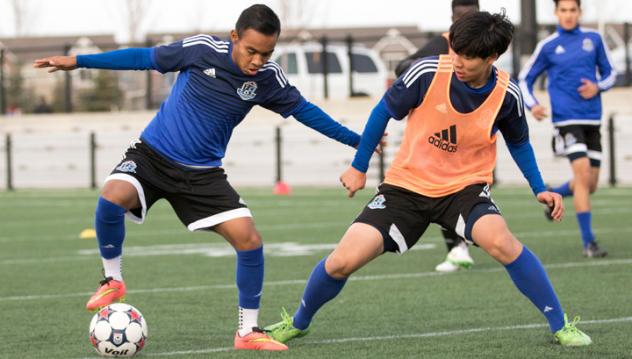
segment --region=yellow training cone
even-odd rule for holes
[[[96,237],[96,232],[94,229],[90,228],[86,229],[84,229],[84,230],[80,232],[79,237],[81,239],[95,239]]]

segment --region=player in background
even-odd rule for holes
[[[468,246],[465,240],[452,230],[445,227],[441,227],[441,231],[448,253],[444,261],[436,266],[435,270],[439,272],[455,272],[462,268],[467,269],[473,265],[474,261],[469,253]],[[400,62],[395,70],[396,76],[399,77],[416,61],[422,58],[432,56],[436,56],[450,53],[449,38],[449,33],[447,32],[439,36],[433,37],[424,47]],[[478,0],[452,0],[452,22],[454,22],[464,15],[475,11],[479,11],[479,4]]]
[[[450,28],[450,46],[456,54],[424,59],[411,67],[394,83],[371,113],[352,165],[341,175],[341,182],[351,196],[365,186],[367,169],[372,148],[378,143],[391,117],[400,120],[409,115],[401,146],[377,193],[351,225],[333,252],[317,264],[310,275],[299,307],[292,318],[284,311],[281,322],[266,327],[274,338],[283,342],[306,335],[315,312],[340,293],[350,275],[386,251],[404,253],[418,241],[431,222],[451,228],[464,238],[476,244],[504,266],[519,291],[528,298],[545,317],[556,340],[564,346],[590,345],[592,340],[575,326],[577,319],[569,323],[540,260],[510,232],[498,208],[492,200],[489,188],[496,159],[497,130],[503,134],[511,155],[525,177],[538,201],[552,208],[552,217],[559,221],[564,213],[561,195],[547,191],[540,174],[530,142],[520,94],[510,90],[510,75],[493,67],[494,61],[505,52],[512,38],[513,27],[504,14],[473,12],[456,21]]]
[[[607,47],[599,32],[578,26],[581,13],[580,0],[555,0],[555,14],[558,19],[557,31],[539,43],[530,59],[520,74],[520,86],[524,96],[525,103],[535,118],[540,121],[549,116],[547,108],[538,102],[533,93],[534,82],[545,71],[548,76],[548,90],[552,111],[552,119],[555,135],[553,145],[570,160],[574,178],[551,190],[565,197],[573,195],[573,202],[583,244],[583,255],[587,257],[606,257],[607,251],[599,246],[592,229],[592,217],[590,195],[597,190],[602,153],[600,128],[602,113],[601,92],[609,89],[615,84],[616,74],[609,59]]]
[[[261,235],[257,231],[246,204],[228,182],[221,165],[228,142],[234,129],[256,104],[287,117],[292,116],[302,123],[337,141],[353,147],[358,145],[360,136],[338,123],[316,106],[306,101],[297,89],[289,84],[280,66],[270,60],[281,30],[278,16],[266,5],[253,5],[242,12],[228,41],[206,35],[193,36],[166,46],[150,48],[131,48],[93,55],[57,56],[36,60],[34,67],[69,71],[78,68],[92,68],[122,70],[156,70],[162,73],[180,71],[179,75],[168,98],[163,102],[157,114],[127,151],[124,158],[106,180],[97,204],[95,224],[105,278],[86,306],[91,311],[123,299],[126,290],[121,271],[122,246],[125,234],[124,216],[140,224],[151,207],[158,199],[165,198],[171,204],[180,220],[190,231],[211,230],[221,235],[234,247],[237,257],[236,271],[239,311],[238,329],[234,338],[234,348],[239,349],[264,350],[286,350],[287,346],[272,339],[258,327],[258,317],[264,277],[264,259]]]

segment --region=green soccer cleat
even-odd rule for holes
[[[591,338],[586,334],[577,328],[576,325],[579,321],[580,317],[575,317],[572,322],[568,322],[566,314],[564,316],[565,324],[563,328],[557,331],[554,335],[556,340],[560,345],[565,346],[586,346],[592,344]]]
[[[279,322],[265,327],[264,329],[273,339],[282,343],[286,343],[291,340],[295,338],[300,338],[308,334],[309,329],[301,330],[293,326],[293,319],[287,312],[284,307],[282,308],[281,317],[283,319]]]

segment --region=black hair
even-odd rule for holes
[[[556,9],[557,8],[559,4],[560,1],[563,1],[561,0],[553,0],[555,4]],[[581,0],[575,0],[576,4],[577,2],[578,7],[581,7]]]
[[[252,29],[265,35],[279,35],[281,30],[281,25],[278,17],[271,8],[262,4],[255,4],[243,10],[238,19],[235,26],[235,30],[240,37],[244,31],[248,29]]]
[[[502,13],[492,14],[485,11],[468,13],[453,23],[450,29],[450,46],[455,53],[469,57],[487,58],[493,55],[501,55],[506,51],[512,39],[514,27],[508,18],[507,18],[503,9]]]
[[[477,8],[481,7],[479,5],[479,1],[477,0],[452,0],[452,10],[454,13],[454,9],[458,6],[476,6]]]

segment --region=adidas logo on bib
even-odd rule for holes
[[[440,132],[433,133],[435,134],[427,139],[429,143],[434,146],[441,150],[452,153],[457,151],[457,130],[456,125],[451,125],[448,129],[444,129]]]

